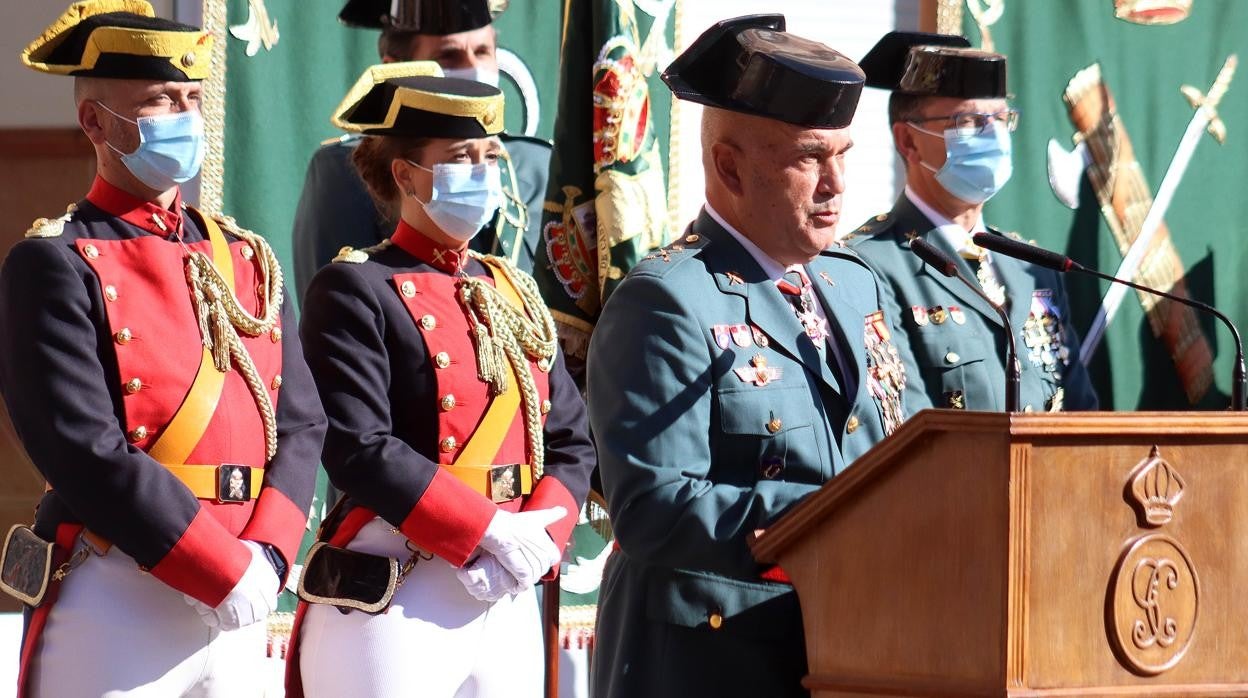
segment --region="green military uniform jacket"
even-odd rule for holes
[[[360,135],[347,135],[323,144],[314,154],[309,164],[294,221],[292,235],[296,289],[300,300],[317,270],[331,261],[344,245],[359,249],[374,246],[393,234],[395,222],[378,210],[351,161],[351,156],[361,139]],[[551,151],[550,144],[541,139],[503,134],[500,138],[508,158],[500,162],[505,201],[499,215],[470,244],[478,252],[506,257],[526,272],[531,272],[535,252],[540,241],[540,229]]]
[[[805,657],[800,614],[794,589],[751,557],[746,536],[772,523],[796,502],[817,490],[885,435],[886,407],[901,399],[899,384],[876,379],[902,365],[885,336],[896,329],[878,324],[882,297],[870,269],[850,250],[834,247],[806,266],[849,375],[838,375],[831,350],[821,355],[804,332],[788,302],[745,248],[704,212],[676,243],[645,258],[626,278],[606,304],[592,337],[588,360],[590,422],[598,444],[601,475],[619,548],[608,562],[601,592],[591,692],[600,698],[804,695]],[[906,404],[906,413],[924,405]]]
[[[846,238],[847,243],[885,280],[888,314],[898,316],[910,348],[902,354],[913,362],[906,365],[912,388],[924,387],[933,406],[989,411],[1004,410],[1006,332],[996,311],[957,279],[947,277],[922,262],[909,248],[910,239],[919,236],[957,260],[961,273],[974,283],[977,277],[969,262],[961,258],[929,219],[903,194],[889,214],[875,217]],[[1005,288],[1021,366],[1020,408],[1026,411],[1097,409],[1098,400],[1079,356],[1079,339],[1070,321],[1069,304],[1061,277],[1055,272],[996,253],[992,258],[993,269]]]

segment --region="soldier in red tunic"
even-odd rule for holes
[[[36,514],[35,533],[55,544],[50,591],[28,617],[19,692],[24,696],[152,695],[259,696],[264,691],[265,618],[273,608],[303,533],[326,421],[294,331],[292,308],[284,299],[281,272],[268,243],[225,218],[204,215],[183,202],[179,184],[197,174],[203,155],[200,82],[209,72],[212,37],[199,29],[158,18],[143,0],[96,0],[76,3],[21,54],[26,65],[47,73],[73,75],[78,121],[95,148],[98,174],[88,194],[58,219],[40,219],[11,251],[0,276],[0,387],[22,443],[49,486]]]
[[[542,684],[541,630],[534,584],[558,564],[585,495],[595,455],[587,434],[584,404],[558,352],[554,324],[531,279],[506,260],[470,252],[468,243],[501,203],[498,163],[504,107],[500,90],[480,82],[442,77],[435,63],[404,63],[370,67],[348,94],[333,121],[346,130],[365,134],[353,160],[379,203],[395,210],[400,220],[391,238],[368,250],[347,249],[313,278],[305,299],[301,331],[305,352],[330,419],[323,462],[346,505],[328,520],[302,579],[297,653],[289,661],[288,695],[317,696],[540,696]]]

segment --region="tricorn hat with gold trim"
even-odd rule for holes
[[[334,125],[347,131],[370,135],[445,138],[482,138],[501,133],[504,122],[504,99],[499,89],[477,81],[443,77],[438,63],[426,61],[379,64],[368,68],[349,91],[331,119]]]
[[[348,0],[339,14],[339,20],[348,26],[372,29],[386,28],[432,35],[445,35],[474,30],[491,24],[494,18],[504,10],[507,4],[506,0]]]
[[[1006,56],[999,54],[970,48],[969,42],[963,36],[897,31],[884,35],[859,63],[866,74],[866,86],[919,96],[940,96],[966,99],[1007,97]]]
[[[852,120],[863,84],[864,74],[852,60],[823,44],[787,33],[783,14],[745,16],[718,22],[696,39],[662,74],[662,79],[678,98],[728,110],[761,116],[811,128],[844,128]]]
[[[144,0],[86,0],[73,4],[20,54],[23,64],[42,72],[72,76],[185,82],[202,80],[210,74],[212,36],[199,28],[156,17],[152,6]]]

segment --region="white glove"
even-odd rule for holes
[[[480,543],[480,547],[494,556],[506,571],[510,572],[515,579],[520,591],[532,586],[562,558],[545,527],[563,518],[567,513],[565,508],[557,506],[552,508],[513,513],[500,509],[493,517]]]
[[[516,594],[522,590],[514,576],[506,570],[495,556],[488,552],[482,552],[471,565],[457,570],[457,577],[472,597],[481,601],[492,603],[509,594]]]
[[[227,631],[234,630],[264,620],[276,607],[280,581],[259,544],[252,541],[241,541],[251,553],[251,560],[243,575],[223,601],[213,608],[189,596],[184,596],[186,603],[194,607],[207,626]]]

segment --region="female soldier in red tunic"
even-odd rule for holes
[[[289,691],[314,696],[538,696],[542,685],[541,629],[534,584],[558,564],[585,495],[595,455],[587,433],[584,405],[557,349],[554,325],[532,279],[503,259],[471,253],[467,243],[494,216],[501,199],[497,135],[503,128],[502,92],[482,83],[441,77],[435,63],[406,63],[372,67],[348,94],[334,120],[339,127],[366,135],[353,159],[377,201],[395,209],[401,219],[391,238],[370,250],[346,250],[311,281],[300,332],[330,423],[323,461],[332,481],[345,495],[344,509],[331,517],[304,572],[298,654],[291,658]]]

